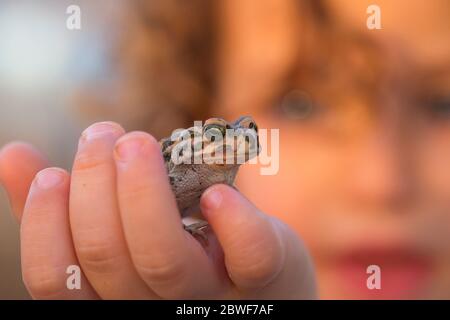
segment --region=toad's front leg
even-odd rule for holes
[[[204,240],[206,244],[208,244],[208,240],[207,236],[205,232],[209,225],[207,221],[198,221],[200,222],[196,222],[189,224],[183,224],[185,230],[195,237],[195,236],[199,236]]]

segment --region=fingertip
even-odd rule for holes
[[[4,155],[6,153],[12,150],[14,150],[18,148],[31,148],[33,147],[29,144],[23,141],[13,141],[3,145],[0,149],[0,157],[1,159]]]
[[[118,140],[116,144],[120,144],[120,143],[129,139],[143,139],[147,140],[148,143],[159,146],[158,142],[154,136],[149,133],[142,131],[132,131],[128,133],[127,133],[120,138]]]
[[[16,141],[6,144],[0,151],[0,182],[6,189],[12,210],[17,219],[20,220],[28,193],[32,182],[37,172],[47,166],[47,160],[38,150],[28,143],[20,141]]]
[[[66,170],[59,168],[55,167],[51,167],[40,170],[35,176],[30,186],[29,192],[26,199],[24,206],[24,211],[26,211],[30,204],[30,202],[37,203],[42,203],[43,206],[47,200],[56,197],[54,196],[61,197],[59,196],[66,197],[68,191],[69,185],[69,174]]]
[[[32,172],[33,176],[24,177],[31,181],[35,173],[47,165],[47,161],[41,152],[40,152],[30,144],[20,141],[16,141],[4,145],[0,150],[0,181],[5,183],[9,182],[9,177],[17,174],[16,168],[27,171],[25,173]]]
[[[127,162],[132,160],[141,154],[153,153],[160,152],[160,146],[157,140],[150,134],[145,132],[139,131],[134,131],[124,135],[116,141],[114,149],[114,156],[117,162]]]
[[[22,141],[17,140],[19,141],[13,141],[6,144],[0,149],[0,158],[3,158],[6,154],[10,154],[11,153],[16,154],[24,152],[29,153],[30,151],[34,155],[41,158],[43,161],[44,159],[42,155],[34,146],[29,143]]]
[[[25,142],[19,141],[13,141],[3,146],[0,150],[0,179],[11,172],[11,167],[19,165],[28,165],[25,167],[43,167],[47,162],[44,156],[34,147],[30,144]]]
[[[44,190],[51,189],[60,185],[67,181],[69,174],[66,170],[60,168],[54,167],[49,167],[51,168],[46,168],[42,170],[37,173],[33,184],[39,188],[39,189]]]
[[[109,121],[98,122],[94,123],[85,129],[82,133],[80,139],[81,145],[86,141],[92,140],[98,137],[102,136],[106,134],[113,134],[117,136],[122,136],[125,132],[124,128],[119,124],[115,122]]]
[[[51,213],[59,212],[52,210],[46,210],[53,206],[67,206],[68,201],[69,183],[69,176],[68,172],[60,168],[53,167],[40,170],[35,176],[32,182],[24,205],[23,214],[21,217],[21,228],[30,220],[30,215],[35,216],[32,220],[36,221],[38,220],[42,223],[48,223]],[[35,217],[38,216],[43,216],[45,219],[40,220]]]
[[[204,216],[208,219],[222,219],[229,220],[233,219],[235,221],[243,219],[250,219],[252,215],[261,219],[265,219],[265,216],[242,194],[237,190],[231,186],[226,184],[215,184],[208,188],[202,195],[200,199],[200,207]]]
[[[203,193],[200,200],[200,204],[203,214],[206,216],[213,214],[219,209],[222,204],[223,200],[223,195],[226,191],[226,186],[221,184],[217,184],[210,187]]]

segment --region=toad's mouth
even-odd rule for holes
[[[194,156],[200,156],[204,159],[219,159],[230,164],[234,163],[239,160],[245,162],[249,160],[258,156],[261,150],[261,147],[258,140],[257,144],[253,144],[246,142],[241,144],[233,143],[229,144],[225,143],[213,143],[215,142],[203,143],[201,146],[197,144],[198,149],[196,150],[194,147]]]

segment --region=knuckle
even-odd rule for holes
[[[76,251],[80,261],[84,269],[90,272],[103,274],[107,273],[111,273],[117,270],[121,265],[117,263],[120,260],[121,256],[113,246],[109,244],[102,241],[96,240],[84,240],[76,242]]]
[[[134,256],[134,262],[135,266],[139,273],[149,284],[160,285],[170,285],[170,283],[175,283],[179,282],[184,277],[185,269],[186,269],[182,263],[179,258],[174,258],[167,256],[162,257],[162,256],[143,254]]]
[[[125,201],[132,201],[138,199],[149,198],[154,192],[150,186],[144,181],[138,181],[134,180],[133,182],[129,184],[121,190],[120,195],[121,198]]]
[[[53,269],[46,267],[36,267],[34,268],[27,268],[23,270],[23,279],[24,283],[31,295],[35,298],[39,299],[54,298],[63,292],[62,291],[66,289],[65,284],[65,275],[64,270]]]
[[[89,151],[83,152],[78,154],[74,163],[73,171],[79,172],[92,170],[93,169],[101,167],[107,164],[108,163],[108,159],[103,155],[98,153],[94,150],[91,151]]]
[[[247,262],[252,262],[241,266],[237,266],[233,268],[232,273],[236,273],[240,279],[247,283],[252,284],[259,286],[263,286],[269,283],[278,273],[280,269],[279,265],[280,265],[279,261],[275,260],[272,255],[268,256],[254,257]]]
[[[259,287],[264,286],[271,282],[280,272],[284,264],[283,251],[278,243],[269,242],[263,241],[254,242],[248,247],[240,251],[239,256],[234,258],[229,270],[230,276],[245,287]]]

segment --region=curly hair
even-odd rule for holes
[[[109,84],[105,94],[99,94],[101,85],[96,86],[96,91],[84,96],[79,102],[90,119],[103,117],[106,113],[110,119],[118,121],[126,127],[143,130],[150,130],[157,138],[166,135],[175,127],[184,127],[196,119],[203,119],[211,116],[210,108],[215,88],[215,53],[217,34],[215,2],[208,0],[164,0],[156,1],[134,0],[127,3],[128,7],[121,18],[121,32],[116,37],[111,57],[113,66],[119,78],[113,89]],[[329,18],[322,1],[314,0],[295,1],[299,2],[299,11],[307,6],[308,12],[314,15],[313,19],[325,25]]]

